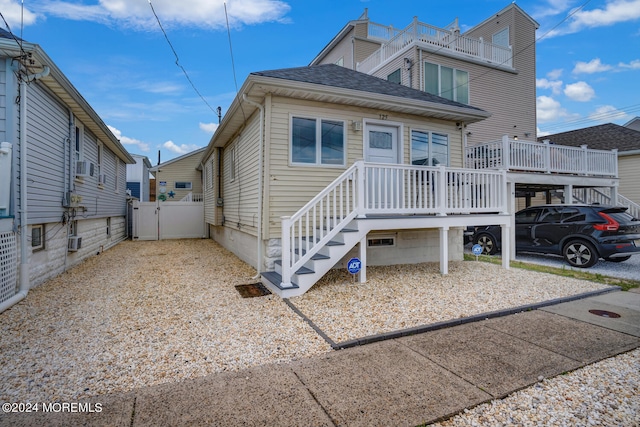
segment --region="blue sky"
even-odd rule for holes
[[[399,28],[409,25],[414,16],[428,24],[444,27],[458,17],[463,31],[481,22],[511,2],[502,0],[448,1],[376,0],[129,0],[0,0],[0,11],[14,33],[27,41],[39,44],[120,139],[131,153],[147,155],[156,165],[160,149],[162,162],[207,145],[219,121],[214,110],[220,105],[224,113],[249,72],[307,65],[324,46],[351,20],[357,19],[367,7],[370,21]],[[623,124],[640,114],[640,0],[521,0],[516,3],[539,23],[537,50],[537,112],[539,136],[610,122]],[[176,58],[157,22],[154,9],[178,57],[178,62],[186,71],[196,90],[176,63]],[[226,24],[225,5],[229,22],[233,61]]]

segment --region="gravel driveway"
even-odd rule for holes
[[[124,242],[31,291],[26,299],[0,315],[0,370],[3,380],[0,386],[0,401],[43,401],[70,400],[207,375],[212,373],[308,357],[332,351],[330,346],[280,298],[272,295],[254,298],[242,298],[233,285],[252,282],[254,270],[211,240],[180,240],[153,242]],[[508,270],[486,263],[467,261],[450,264],[448,276],[439,275],[436,264],[369,268],[367,284],[354,284],[347,272],[333,271],[307,294],[290,300],[335,342],[547,300],[604,288],[602,284],[515,269]]]

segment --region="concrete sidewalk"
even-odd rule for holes
[[[192,426],[196,425],[243,426],[414,426],[441,419],[483,402],[502,397],[535,383],[542,377],[549,378],[640,346],[640,292],[612,292],[605,294],[516,314],[332,352],[322,356],[286,364],[268,365],[233,373],[223,373],[198,379],[139,389],[127,394],[99,396],[88,401],[95,410],[100,403],[101,413],[29,413],[0,415],[0,426],[80,426]]]

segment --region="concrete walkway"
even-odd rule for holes
[[[127,394],[102,396],[90,399],[85,410],[101,411],[90,413],[32,413],[0,415],[0,426],[160,426],[189,426],[208,425],[231,426],[415,426],[455,414],[466,408],[507,395],[537,382],[540,377],[549,378],[640,346],[640,292],[612,292],[607,294],[550,306],[540,309],[337,351],[318,357],[280,365],[267,365],[239,372],[219,374],[199,379],[139,389]]]

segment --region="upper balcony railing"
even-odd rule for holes
[[[501,140],[473,146],[466,148],[466,167],[474,169],[503,169],[514,171],[553,173],[589,176],[618,177],[617,150],[600,150],[588,149],[586,145],[579,147],[556,145],[549,142],[525,141],[514,140],[504,136]]]
[[[489,42],[485,42],[482,38],[474,38],[461,35],[457,32],[443,29],[419,22],[415,18],[413,23],[400,31],[390,27],[385,27],[378,24],[369,23],[369,37],[386,40],[379,49],[363,61],[357,64],[357,71],[369,73],[409,45],[413,43],[418,43],[424,46],[429,46],[440,51],[499,66],[512,67],[512,51],[511,47],[500,46]]]

